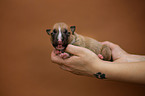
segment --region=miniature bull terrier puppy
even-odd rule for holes
[[[83,36],[79,34],[78,35],[75,31],[76,27],[74,26],[72,26],[68,27],[68,25],[64,23],[56,23],[53,27],[52,33],[50,28],[45,31],[49,34],[47,35],[51,35],[51,38],[50,39],[52,44],[55,49],[55,54],[56,54],[63,58],[64,59],[69,58],[71,54],[65,52],[65,50],[68,44],[71,44],[77,46],[83,47],[88,49],[94,52],[100,59],[108,61],[111,61],[111,50],[108,46],[104,45],[101,44],[101,43],[94,39],[89,37]],[[70,30],[71,32],[68,31]]]

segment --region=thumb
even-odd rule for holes
[[[71,53],[71,54],[80,56],[82,54],[86,51],[89,49],[87,49],[82,47],[76,46],[69,44],[66,49],[66,52]]]

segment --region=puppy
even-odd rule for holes
[[[65,50],[68,44],[76,45],[77,46],[84,47],[92,51],[97,55],[98,55],[99,58],[107,61],[111,61],[111,50],[108,46],[104,45],[103,45],[94,39],[80,35],[75,32],[76,27],[74,26],[70,26],[70,28],[68,28],[67,24],[63,23],[56,23],[53,28],[52,33],[51,31],[50,33],[51,29],[48,29],[45,31],[49,34],[47,35],[51,35],[51,38],[50,39],[53,46],[56,50],[55,49],[55,54],[56,54],[63,58],[64,59],[70,57],[71,54],[65,52]],[[71,32],[68,31],[70,30]]]

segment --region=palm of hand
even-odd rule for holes
[[[127,58],[128,54],[128,53],[124,51],[124,50],[120,48],[121,47],[117,45],[107,41],[106,41],[101,44],[104,44],[110,47],[112,51],[112,54],[113,62],[128,62]]]

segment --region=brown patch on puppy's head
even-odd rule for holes
[[[55,49],[63,52],[66,48],[69,42],[69,38],[71,34],[70,33],[69,31],[68,33],[68,28],[67,24],[63,23],[56,23],[53,27],[53,29],[51,33],[50,34],[51,29],[47,29],[46,32],[49,34],[47,35],[51,35],[51,40],[52,44]],[[71,26],[70,28],[72,32],[72,36],[73,35],[75,30],[75,26]]]

